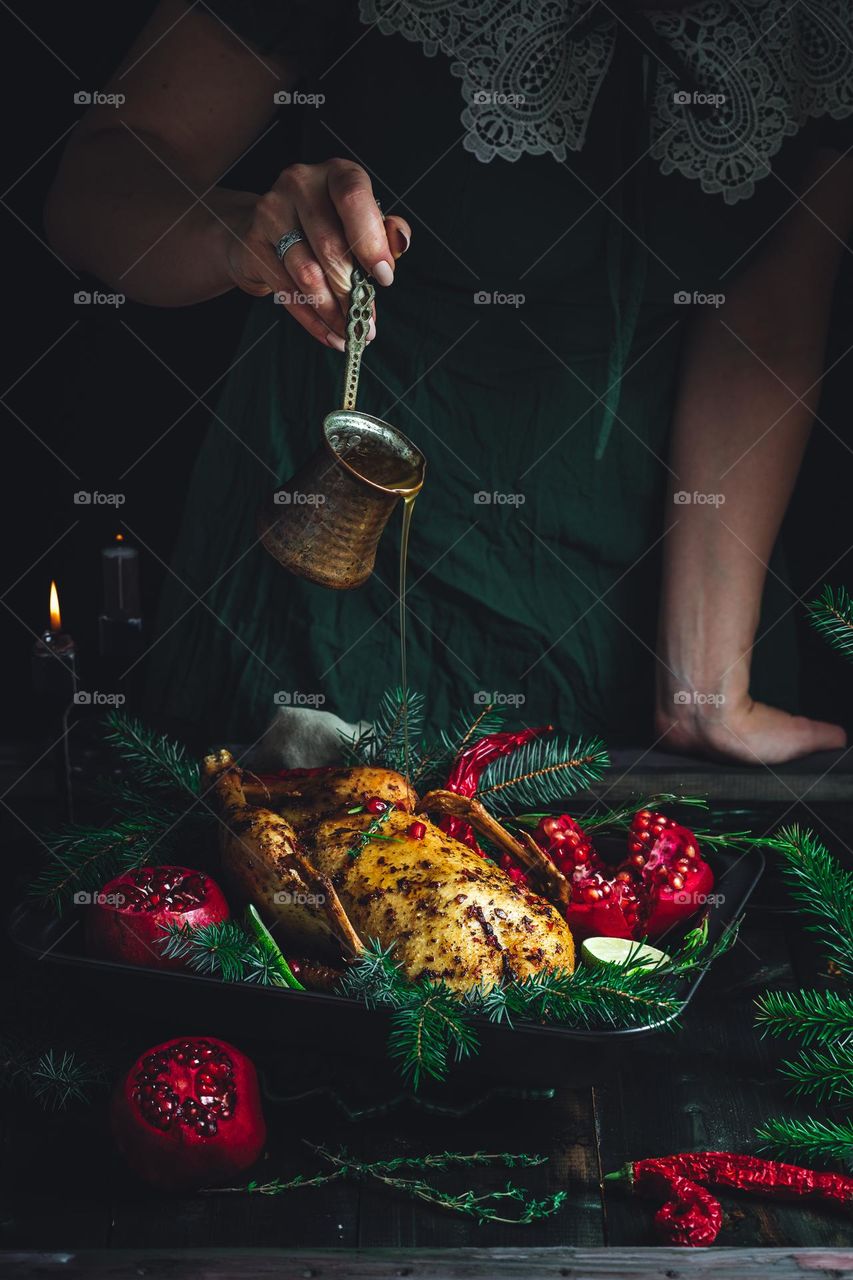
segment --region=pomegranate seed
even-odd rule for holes
[[[425,823],[419,821],[411,823],[407,831],[407,835],[412,839],[419,840],[425,837],[427,829]]]
[[[388,804],[379,797],[373,796],[366,801],[365,808],[367,812],[376,815],[383,813],[387,810]]]

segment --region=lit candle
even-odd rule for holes
[[[103,657],[132,656],[140,649],[142,625],[140,601],[139,556],[137,549],[127,544],[122,533],[117,533],[113,544],[102,550],[103,609],[99,619],[99,646]]]
[[[65,705],[72,701],[76,690],[76,653],[74,641],[70,634],[63,632],[57,584],[52,580],[50,584],[49,601],[49,625],[36,642],[32,664],[33,683],[37,694],[55,699]]]

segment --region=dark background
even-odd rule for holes
[[[10,56],[1,86],[6,145],[1,213],[6,272],[2,411],[5,468],[0,535],[4,552],[0,584],[0,645],[7,690],[2,702],[6,735],[17,735],[27,724],[29,712],[29,650],[46,621],[49,580],[58,579],[65,627],[73,633],[92,687],[100,593],[99,549],[111,541],[124,515],[161,559],[168,562],[180,519],[186,485],[210,412],[194,401],[212,386],[235,347],[249,300],[236,293],[196,307],[168,310],[143,307],[129,301],[120,307],[74,305],[74,293],[95,284],[70,272],[46,246],[41,209],[68,129],[85,109],[74,102],[75,91],[99,89],[154,5],[148,0],[126,0],[122,5],[38,3],[0,11],[0,28]],[[784,533],[795,596],[811,598],[825,579],[853,587],[849,508],[853,477],[848,405],[853,379],[853,358],[841,359],[828,380],[817,426]],[[803,621],[799,682],[803,711],[853,725],[853,670],[834,658]],[[293,157],[293,143],[278,127],[229,178],[230,185],[262,190]],[[853,344],[853,256],[845,256],[828,364]],[[143,613],[150,624],[165,569],[153,556],[143,555]],[[126,493],[124,508],[74,506],[73,495],[78,489]],[[154,446],[123,480],[118,477],[148,444]]]

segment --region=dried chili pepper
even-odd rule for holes
[[[635,1163],[628,1166],[626,1176],[634,1180],[647,1165],[663,1172],[699,1181],[711,1186],[758,1192],[775,1198],[808,1196],[853,1205],[853,1178],[841,1174],[820,1172],[784,1163],[736,1153],[710,1151],[694,1153],[684,1153]]]
[[[457,755],[445,786],[446,790],[468,797],[475,795],[482,772],[489,764],[535,737],[551,730],[550,726],[527,729],[515,732],[507,731],[481,737]],[[473,829],[467,821],[454,815],[445,815],[437,824],[441,830],[464,843],[474,851],[484,857],[484,852],[477,842]]]
[[[666,1167],[664,1160],[642,1160],[627,1166],[617,1173],[606,1175],[606,1180],[626,1179],[636,1193],[651,1199],[664,1200],[654,1217],[654,1225],[657,1236],[666,1244],[696,1247],[709,1245],[716,1239],[722,1224],[722,1209],[720,1204],[708,1190],[684,1176]]]
[[[659,1235],[670,1243],[688,1245],[710,1244],[717,1236],[722,1220],[721,1206],[703,1184],[754,1192],[775,1198],[808,1196],[845,1204],[853,1204],[853,1178],[834,1173],[825,1173],[752,1156],[725,1152],[698,1152],[634,1161],[617,1172],[606,1175],[606,1181],[626,1180],[636,1192],[650,1198],[667,1198],[655,1217],[655,1226]]]

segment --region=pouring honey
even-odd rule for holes
[[[405,594],[408,545],[414,502],[424,482],[426,460],[417,447],[392,425],[355,409],[361,362],[366,345],[375,291],[370,278],[356,265],[352,273],[346,331],[343,406],[329,413],[322,423],[322,444],[308,462],[280,487],[258,515],[258,534],[265,547],[285,569],[321,586],[344,591],[364,584],[373,571],[379,540],[397,503],[404,502],[400,553],[399,594],[401,649],[401,687],[407,690]],[[404,705],[404,732],[406,771],[408,775],[408,731]]]

